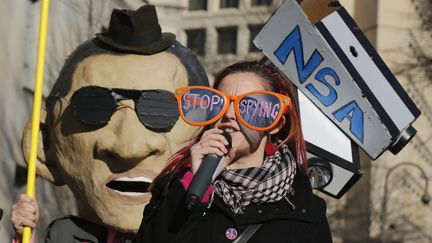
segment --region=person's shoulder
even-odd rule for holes
[[[75,238],[85,238],[87,239],[98,238],[105,235],[107,231],[105,227],[95,224],[77,216],[69,215],[58,218],[50,223],[47,229],[46,234],[46,242],[73,242],[72,240]]]
[[[325,200],[319,196],[314,193],[311,198],[311,207],[313,219],[313,223],[309,229],[309,233],[306,240],[303,242],[322,242],[331,243],[333,242],[330,227],[327,219],[326,212],[326,208],[327,208]]]
[[[154,184],[151,190],[152,196],[160,197],[161,196],[165,196],[169,189],[175,182],[179,181],[179,180],[184,173],[182,172],[180,173],[168,173],[161,175],[157,177],[153,184]]]
[[[46,231],[46,235],[45,240],[46,243],[51,242],[55,242],[59,240],[62,240],[62,242],[72,242],[68,240],[73,238],[73,235],[70,233],[73,232],[77,226],[74,222],[75,216],[69,215],[67,216],[61,217],[51,222],[48,227]]]
[[[171,180],[174,175],[173,173],[165,173],[167,174],[160,175],[155,181],[155,188],[159,188],[159,189],[164,187],[164,185],[165,185]]]
[[[76,216],[71,215],[67,215],[56,219],[50,223],[48,227],[48,231],[52,231],[53,229],[57,230],[59,229],[63,229],[76,227],[76,221],[80,221],[80,218]]]
[[[325,200],[316,194],[312,194],[311,201],[312,207],[315,211],[325,215],[327,206]]]
[[[80,217],[72,215],[67,215],[62,217],[55,219],[57,220],[52,221],[48,227],[49,228],[53,228],[53,227],[57,228],[72,227],[78,227],[82,226],[91,227],[103,227],[98,225],[97,225]]]
[[[314,193],[313,193],[311,198],[313,203],[314,203],[320,206],[326,206],[326,202],[323,198],[318,195]]]

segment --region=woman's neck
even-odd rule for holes
[[[263,139],[257,149],[253,152],[238,159],[235,159],[232,164],[227,167],[229,169],[241,169],[253,167],[258,167],[262,165],[264,160],[264,155],[266,140],[268,139]]]

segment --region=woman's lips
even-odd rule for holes
[[[239,131],[239,129],[235,126],[234,126],[227,124],[222,124],[218,126],[218,128],[229,133],[233,133]]]
[[[130,172],[119,174],[115,174],[110,176],[107,180],[105,184],[105,188],[112,197],[117,199],[127,204],[138,204],[147,203],[152,195],[148,192],[148,187],[156,176],[156,173],[149,171],[142,171],[140,172]]]

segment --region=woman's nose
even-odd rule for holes
[[[236,120],[236,116],[234,106],[234,102],[231,102],[227,110],[223,116],[223,121],[224,119],[227,120]]]
[[[143,124],[139,121],[137,116],[134,110],[126,108],[118,110],[114,113],[108,125],[102,129],[107,129],[107,135],[97,141],[95,152],[100,154],[107,155],[113,159],[117,160],[122,163],[138,163],[142,161],[146,158],[153,155],[157,156],[163,154],[167,151],[167,142],[164,136],[161,134],[153,132],[145,128]]]

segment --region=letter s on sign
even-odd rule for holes
[[[338,96],[336,90],[326,81],[325,77],[328,76],[332,77],[337,87],[340,83],[340,80],[336,72],[332,69],[328,67],[324,68],[320,69],[315,76],[315,79],[326,86],[329,90],[329,94],[326,96],[319,92],[312,83],[307,84],[306,87],[323,105],[327,107],[331,105],[336,101]]]

